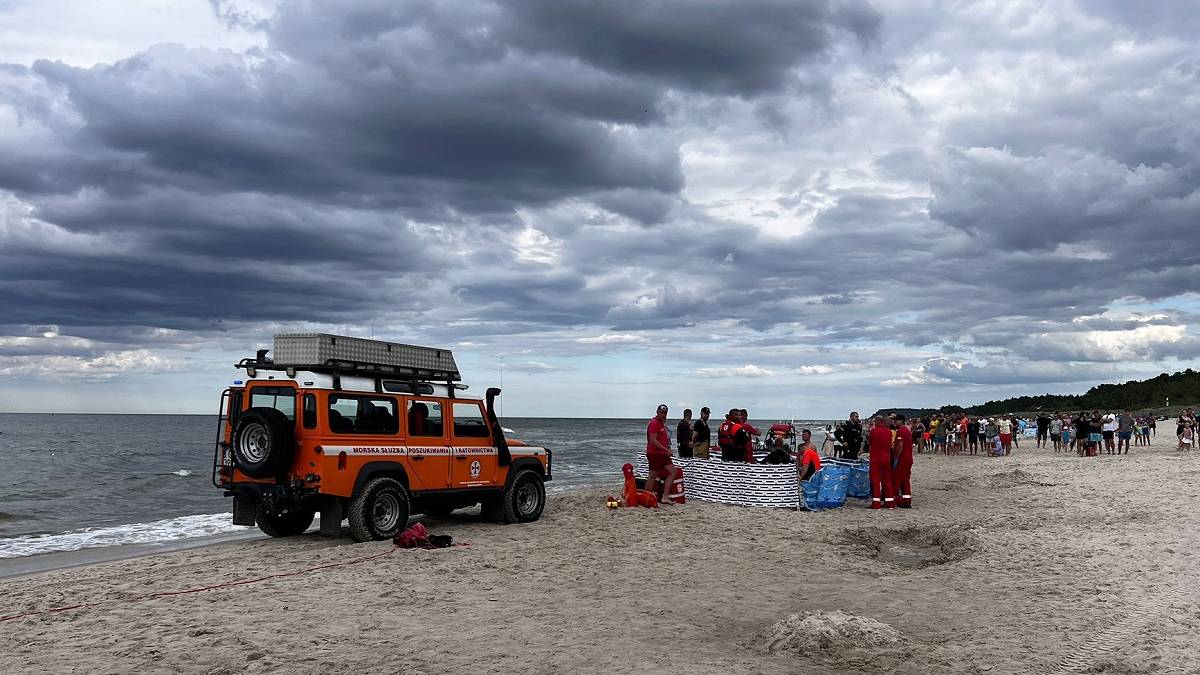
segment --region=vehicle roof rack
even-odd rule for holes
[[[256,369],[301,370],[333,374],[373,377],[390,377],[401,380],[454,383],[462,379],[450,350],[321,333],[277,334],[273,342],[272,358],[267,358],[265,350],[258,350],[255,358],[244,358],[235,365],[250,372]]]

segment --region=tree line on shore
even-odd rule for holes
[[[894,410],[910,416],[919,415],[958,413],[981,416],[1003,414],[1092,410],[1133,410],[1169,414],[1176,409],[1196,404],[1200,399],[1200,373],[1189,368],[1173,374],[1164,373],[1150,379],[1123,383],[1098,385],[1079,395],[1059,395],[1047,394],[995,400],[972,406],[946,405],[939,408],[901,408],[880,410],[877,414]],[[1168,409],[1167,400],[1174,402]]]

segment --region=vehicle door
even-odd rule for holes
[[[238,397],[238,401],[245,400],[245,409],[256,408],[272,408],[281,412],[290,421],[295,425],[297,418],[297,391],[295,387],[285,383],[279,383],[261,384],[257,382],[250,382],[244,397]],[[236,425],[238,417],[242,411],[238,411],[230,417],[230,425]],[[239,471],[238,480],[255,480],[241,475]],[[293,432],[298,434],[298,429]]]
[[[414,482],[424,489],[441,489],[448,486],[450,473],[450,452],[445,401],[431,398],[414,398],[405,400],[406,412],[406,428],[409,462]]]
[[[388,395],[332,392],[328,394],[325,412],[326,424],[320,435],[320,443],[324,449],[326,482],[323,487],[340,489],[343,493],[351,488],[360,468],[366,463],[374,461],[404,461],[405,451],[400,434],[398,399]],[[304,404],[304,426],[309,426],[307,393]]]
[[[478,401],[454,401],[452,404],[451,453],[453,457],[451,464],[451,488],[466,488],[490,485],[495,479],[497,468],[497,449],[491,439],[491,434],[485,420],[482,403]]]

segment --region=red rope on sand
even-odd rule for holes
[[[114,600],[106,602],[135,602],[157,598],[181,595],[250,584],[272,579],[295,576],[320,570],[342,567],[365,562],[385,556],[395,552],[399,548],[393,547],[381,553],[347,561],[320,565],[296,571],[274,574],[256,578],[239,580],[183,590],[158,592],[121,600]],[[100,607],[104,602],[84,603],[72,605],[32,611],[6,616],[0,616],[0,623],[21,618],[63,612],[76,609]]]

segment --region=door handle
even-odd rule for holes
[[[416,455],[412,456],[412,461],[422,461],[424,460],[424,456],[420,455]]]
[[[466,460],[467,458],[467,456],[463,455],[460,455],[456,456],[457,461],[458,460]]]

